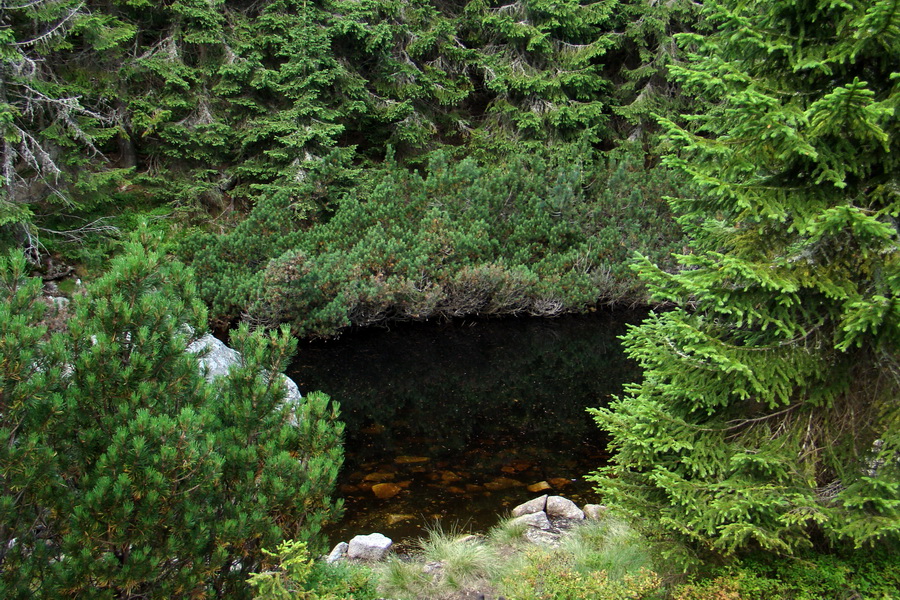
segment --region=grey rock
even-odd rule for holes
[[[605,505],[591,504],[586,504],[582,509],[586,519],[598,520],[602,519],[608,509]]]
[[[422,568],[423,574],[435,574],[439,572],[443,569],[443,563],[439,561],[433,561],[425,564]]]
[[[350,545],[345,542],[339,542],[332,550],[326,558],[325,561],[328,564],[332,564],[339,561],[344,558],[347,553]]]
[[[517,506],[512,511],[512,517],[519,517],[528,514],[543,512],[546,506],[548,495],[543,495]]]
[[[348,549],[348,558],[355,559],[373,561],[379,561],[384,559],[387,555],[393,543],[391,539],[379,533],[374,533],[369,535],[358,535],[351,539]]]
[[[511,524],[516,525],[525,525],[531,528],[535,528],[545,530],[549,530],[552,526],[546,513],[542,511],[534,513],[528,513],[512,519]]]
[[[569,519],[580,520],[585,518],[584,512],[579,509],[575,503],[561,496],[551,496],[547,499],[546,510],[547,514],[551,517],[557,517]]]
[[[281,374],[282,381],[286,388],[286,392],[285,403],[295,408],[300,403],[302,396],[296,383],[292,379],[285,375]]]
[[[187,352],[194,354],[199,354],[199,361],[203,373],[207,380],[211,382],[217,377],[227,375],[232,366],[239,364],[241,359],[240,353],[231,348],[210,334],[206,334],[193,342],[187,347]]]
[[[524,532],[525,539],[531,543],[537,545],[555,548],[560,545],[560,536],[550,532],[539,529],[530,528]]]
[[[225,344],[210,334],[205,334],[187,347],[187,352],[199,355],[199,361],[203,373],[207,380],[211,382],[217,377],[226,375],[234,365],[240,364],[241,358],[240,353]],[[280,376],[286,388],[285,404],[294,408],[301,400],[301,395],[295,382],[283,374]],[[190,332],[189,326],[186,331]]]

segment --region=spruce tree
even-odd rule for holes
[[[76,205],[71,185],[80,178],[73,166],[83,167],[99,154],[98,145],[110,135],[104,114],[82,101],[79,85],[61,80],[46,60],[53,51],[66,44],[67,35],[86,18],[84,3],[73,0],[36,0],[27,2],[0,2],[0,245],[14,244],[24,249],[31,260],[35,261],[41,248],[40,233],[35,226],[36,216],[60,206],[71,209]],[[72,147],[78,147],[78,153],[67,152]],[[87,177],[81,175],[82,186]]]
[[[685,88],[710,103],[708,112],[692,116],[686,129],[666,121],[670,140],[682,148],[669,162],[688,173],[701,190],[697,197],[677,199],[673,205],[692,241],[677,273],[666,273],[643,258],[637,266],[658,301],[674,303],[674,309],[653,314],[624,338],[630,355],[644,367],[644,381],[629,387],[626,397],[595,414],[611,435],[616,461],[596,478],[609,502],[705,549],[726,553],[751,547],[790,553],[820,538],[862,545],[900,535],[900,371],[897,364],[900,347],[900,256],[897,218],[900,213],[900,139],[897,114],[900,95],[900,4],[893,0],[773,0],[757,2],[727,1],[703,3],[716,33],[680,36],[695,52],[676,73]]]

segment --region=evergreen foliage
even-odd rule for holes
[[[552,315],[601,303],[640,301],[643,293],[626,270],[627,257],[634,247],[643,248],[662,261],[681,241],[669,234],[667,205],[660,199],[678,188],[663,168],[647,174],[631,161],[612,162],[607,172],[595,175],[592,166],[567,153],[552,159],[522,156],[488,165],[474,160],[451,161],[437,153],[421,175],[390,160],[371,184],[343,196],[332,219],[301,234],[292,228],[288,211],[256,210],[229,235],[190,241],[190,249],[200,279],[201,291],[217,319],[227,320],[242,314],[266,326],[289,322],[297,334],[331,334],[348,325],[367,325],[386,320],[421,320],[433,317],[511,314]],[[281,215],[280,223],[268,216]]]
[[[373,574],[369,566],[357,563],[353,564],[345,561],[329,564],[322,561],[313,561],[310,557],[305,542],[287,541],[279,545],[275,552],[263,551],[272,558],[273,565],[272,569],[251,575],[248,581],[253,590],[253,600],[374,600],[380,597],[376,592]]]
[[[41,322],[40,281],[25,276],[26,262],[21,254],[11,254],[0,262],[2,301],[0,305],[0,464],[4,465],[0,496],[0,596],[7,598],[156,598],[206,595],[245,597],[249,592],[243,580],[266,561],[260,549],[289,537],[313,543],[320,528],[340,508],[329,498],[342,458],[337,410],[323,394],[312,394],[295,405],[286,403],[280,375],[296,344],[286,333],[259,336],[241,327],[231,339],[244,358],[228,375],[209,385],[201,375],[196,357],[185,352],[191,329],[200,331],[205,323],[205,309],[197,300],[189,271],[134,244],[86,293],[73,299],[74,313],[63,332],[49,334]]]
[[[789,553],[822,537],[863,546],[900,535],[900,421],[898,355],[900,350],[898,216],[900,65],[900,4],[891,0],[835,2],[798,0],[703,3],[716,33],[681,37],[695,51],[689,64],[675,69],[683,87],[711,102],[709,111],[692,116],[689,128],[663,121],[682,153],[668,162],[689,174],[704,193],[675,201],[674,208],[692,240],[690,252],[678,257],[683,270],[668,275],[643,257],[637,266],[656,300],[673,302],[677,309],[654,315],[625,337],[629,353],[644,369],[644,382],[632,385],[627,397],[596,413],[599,423],[612,434],[616,464],[600,473],[599,489],[615,504],[711,551],[726,553],[753,547]]]
[[[82,257],[82,242],[134,228],[134,213],[173,214],[181,221],[231,228],[244,210],[289,211],[293,230],[330,217],[342,186],[360,184],[359,171],[383,160],[388,143],[396,149],[398,160],[420,166],[434,150],[486,159],[587,139],[597,148],[610,149],[626,137],[640,138],[650,110],[670,114],[674,89],[661,83],[672,54],[670,36],[692,20],[691,3],[647,3],[634,0],[590,0],[440,3],[381,0],[358,2],[271,0],[251,3],[227,0],[155,3],[144,0],[95,1],[41,0],[0,7],[0,56],[3,78],[0,117],[4,133],[0,243],[28,247],[33,253],[62,250]]]
[[[616,127],[617,137],[632,142],[640,142],[652,158],[658,155],[659,127],[656,119],[659,115],[674,118],[690,109],[697,109],[698,99],[689,94],[683,94],[680,86],[670,73],[670,67],[684,60],[683,53],[675,39],[677,34],[691,31],[702,24],[699,14],[700,4],[691,0],[671,0],[667,2],[651,2],[633,0],[621,4],[618,10],[622,11],[621,40],[609,62],[622,64],[621,71],[612,76],[616,93],[616,103],[613,107],[613,113],[625,120]]]
[[[35,261],[40,251],[40,233],[32,222],[43,209],[40,203],[68,210],[83,209],[98,198],[87,195],[79,201],[72,192],[74,187],[89,191],[109,189],[122,173],[110,169],[100,181],[77,171],[98,161],[98,146],[112,135],[107,114],[81,102],[79,82],[67,83],[59,80],[44,59],[47,55],[67,45],[67,37],[85,16],[84,3],[73,0],[36,0],[22,3],[3,3],[0,7],[0,244],[20,246]],[[97,40],[90,40],[87,47],[96,48]]]
[[[675,600],[705,600],[711,598],[732,598],[744,600],[819,600],[825,598],[893,598],[900,587],[900,567],[896,553],[889,548],[879,548],[872,551],[859,550],[849,553],[806,552],[796,557],[777,557],[770,555],[753,556],[713,568],[706,578],[697,578],[676,587],[671,596]]]

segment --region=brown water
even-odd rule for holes
[[[320,389],[341,403],[346,428],[346,460],[339,484],[346,509],[344,520],[327,532],[334,542],[377,531],[402,542],[414,540],[437,522],[441,527],[485,531],[513,506],[541,493],[561,494],[580,503],[598,500],[583,477],[607,461],[605,437],[584,409],[604,405],[638,374],[634,365],[624,357],[617,336],[625,332],[626,324],[639,322],[645,312],[621,311],[551,319],[513,319],[413,324],[348,333],[337,340],[303,343],[289,372],[304,392]],[[547,491],[531,492],[527,487],[549,485]]]

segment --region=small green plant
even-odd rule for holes
[[[275,552],[262,551],[268,556],[276,560],[276,568],[251,575],[248,582],[253,591],[253,600],[370,600],[376,597],[371,571],[364,566],[341,563],[331,565],[320,562],[315,562],[310,558],[306,543],[298,541],[285,541],[280,544]]]
[[[359,600],[374,600],[381,597],[377,594],[375,574],[372,569],[364,565],[345,562],[330,564],[316,561],[309,576],[309,589],[316,591],[322,599]]]
[[[573,557],[564,551],[550,551],[535,547],[527,552],[525,566],[507,573],[500,582],[503,594],[511,600],[615,600],[647,598],[658,590],[661,581],[656,575],[644,569],[632,574],[625,574],[619,579],[612,578],[605,570],[579,570],[574,563]]]
[[[303,592],[303,586],[307,582],[313,566],[313,561],[309,558],[306,543],[294,541],[286,541],[281,543],[275,553],[263,549],[264,554],[278,560],[279,567],[275,569],[252,574],[248,581],[254,592],[254,599],[263,600],[292,600],[296,598],[309,598],[310,596]]]

